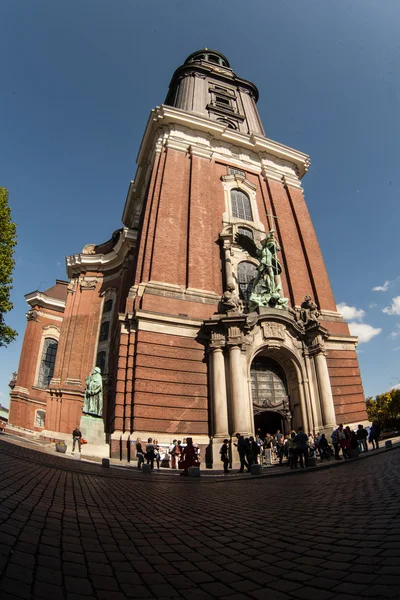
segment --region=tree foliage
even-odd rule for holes
[[[400,418],[400,389],[392,389],[390,391],[372,398],[368,398],[366,402],[368,416],[369,420],[378,424],[381,429],[396,426]]]
[[[16,229],[16,225],[11,218],[11,210],[8,203],[8,190],[0,186],[0,346],[6,346],[16,338],[17,332],[7,325],[4,320],[4,315],[12,309],[13,305],[10,300],[10,295],[12,288],[12,274],[15,263],[13,256],[15,247],[17,243]]]

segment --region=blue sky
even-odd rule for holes
[[[0,184],[9,189],[13,217],[19,227],[13,295],[14,308],[7,321],[20,332],[17,342],[0,351],[0,403],[8,405],[8,381],[17,367],[26,322],[24,293],[50,287],[56,278],[65,278],[65,256],[80,251],[85,244],[104,242],[119,226],[129,181],[134,177],[136,155],[150,109],[164,101],[171,75],[190,53],[205,46],[225,53],[237,74],[256,83],[260,92],[259,109],[268,137],[311,154],[311,167],[303,182],[305,194],[324,255],[337,303],[343,303],[345,313],[360,334],[359,359],[366,396],[378,394],[400,383],[400,274],[398,234],[400,218],[399,190],[400,138],[400,41],[398,30],[400,3],[396,0],[364,0],[320,2],[313,0],[204,0],[200,2],[167,0],[68,0],[3,0],[0,5],[2,64],[0,94]]]

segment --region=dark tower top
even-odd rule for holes
[[[205,117],[218,122],[233,130],[243,133],[265,135],[256,105],[258,98],[258,90],[254,84],[237,76],[233,71],[227,58],[219,52],[205,48],[191,54],[185,61],[183,65],[176,70],[172,78],[165,104]]]

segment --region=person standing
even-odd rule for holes
[[[157,470],[161,469],[160,468],[160,446],[159,448],[158,440],[155,439],[153,443],[154,447],[154,456],[157,466]]]
[[[148,442],[146,445],[146,456],[147,464],[151,464],[151,468],[153,471],[154,465],[155,453],[154,449],[154,445],[152,441],[152,438],[148,438]]]
[[[237,440],[236,446],[238,451],[240,462],[240,470],[239,472],[243,473],[245,466],[250,473],[250,468],[247,459],[247,452],[248,450],[246,441],[243,435],[237,432],[236,436]]]
[[[253,464],[257,464],[258,460],[258,456],[260,451],[257,443],[251,435],[248,440],[248,459],[249,465]]]
[[[308,438],[307,434],[303,432],[303,427],[299,427],[298,432],[295,437],[296,448],[297,454],[299,457],[300,464],[300,468],[308,467]],[[302,461],[304,457],[304,462]]]
[[[73,440],[73,447],[72,451],[74,454],[76,442],[77,444],[78,442],[78,448],[80,453],[81,451],[81,444],[82,434],[78,426],[77,426],[73,432],[72,434]]]
[[[288,441],[288,452],[290,468],[291,470],[296,469],[297,469],[297,448],[295,439],[296,435],[295,432],[292,432]]]
[[[144,454],[140,438],[139,437],[136,441],[136,448],[137,468],[141,470],[141,466],[144,462]]]
[[[380,431],[378,427],[375,423],[373,423],[370,429],[369,437],[369,441],[372,445],[372,449],[378,449],[379,447],[379,441]]]
[[[176,456],[175,451],[176,453],[176,447],[177,441],[175,438],[169,448],[169,453],[171,457],[171,467],[172,469],[176,469],[177,467],[176,460]]]
[[[332,432],[331,436],[332,442],[334,449],[335,456],[335,460],[341,460],[341,458],[339,454],[340,450],[339,445],[339,440],[338,429],[336,429]]]
[[[220,450],[221,460],[223,463],[224,473],[228,473],[229,471],[229,441],[228,439],[224,439]]]
[[[362,424],[359,424],[358,427],[356,435],[357,436],[359,453],[368,451],[367,441],[368,433],[366,429],[364,428]]]

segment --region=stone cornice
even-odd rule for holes
[[[31,307],[38,306],[61,312],[65,310],[66,301],[48,296],[44,293],[40,292],[36,290],[24,296],[27,302]]]
[[[131,229],[124,227],[121,231],[119,238],[112,250],[106,254],[87,254],[81,253],[66,257],[67,273],[69,278],[82,272],[91,271],[103,272],[117,267],[121,265],[131,247],[134,246],[137,238],[137,232]]]
[[[130,184],[122,218],[123,223],[130,227],[135,227],[141,208],[144,184],[155,153],[166,147],[192,155],[202,156],[209,159],[222,160],[258,172],[263,171],[264,175],[279,179],[285,184],[300,188],[300,181],[308,169],[310,162],[308,155],[258,134],[244,134],[228,128],[224,125],[193,113],[165,105],[161,105],[152,110],[148,120],[137,158],[138,167],[135,180]]]

